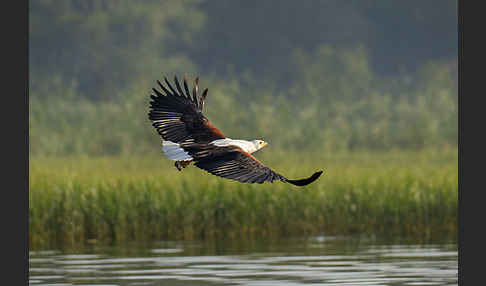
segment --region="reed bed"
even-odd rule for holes
[[[194,167],[178,172],[169,161],[160,155],[137,157],[98,157],[30,158],[29,171],[29,239],[30,249],[139,241],[209,239],[224,237],[230,239],[250,239],[260,237],[276,238],[289,236],[367,234],[371,235],[414,236],[424,239],[436,236],[456,239],[457,229],[458,167],[457,148],[441,150],[337,153],[333,154],[304,154],[260,151],[257,156],[268,165],[290,178],[307,176],[317,169],[324,169],[324,175],[313,184],[302,188],[279,182],[260,185],[244,184],[218,178]]]

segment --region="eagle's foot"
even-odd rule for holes
[[[186,161],[176,161],[174,165],[175,165],[176,168],[180,171],[182,171],[182,169],[188,166],[192,161],[188,160]]]

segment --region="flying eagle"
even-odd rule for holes
[[[185,76],[183,84],[184,91],[175,75],[174,77],[175,89],[164,76],[167,87],[157,80],[159,86],[165,94],[155,88],[153,90],[155,94],[151,94],[150,110],[148,115],[158,133],[162,138],[162,149],[166,156],[171,160],[175,161],[175,166],[180,171],[192,162],[198,167],[214,175],[247,183],[258,183],[271,182],[278,180],[298,186],[305,186],[315,181],[321,175],[323,171],[316,172],[308,178],[297,180],[290,180],[267,167],[251,155],[268,144],[262,140],[235,140],[224,136],[222,132],[213,125],[202,113],[208,91],[207,87],[199,96],[198,91],[198,78],[196,78],[191,96]]]

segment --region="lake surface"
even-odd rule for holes
[[[458,252],[456,243],[419,244],[411,242],[403,243],[388,243],[370,239],[342,237],[330,237],[320,236],[306,239],[288,239],[276,241],[259,241],[239,239],[238,241],[224,240],[205,242],[159,242],[148,245],[129,245],[109,247],[91,247],[81,250],[46,250],[29,252],[29,285],[210,285],[305,285],[309,284],[324,285],[458,285]]]

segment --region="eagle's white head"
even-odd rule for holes
[[[254,146],[254,151],[252,153],[257,151],[262,148],[268,145],[268,143],[262,140],[253,140],[252,142]]]

